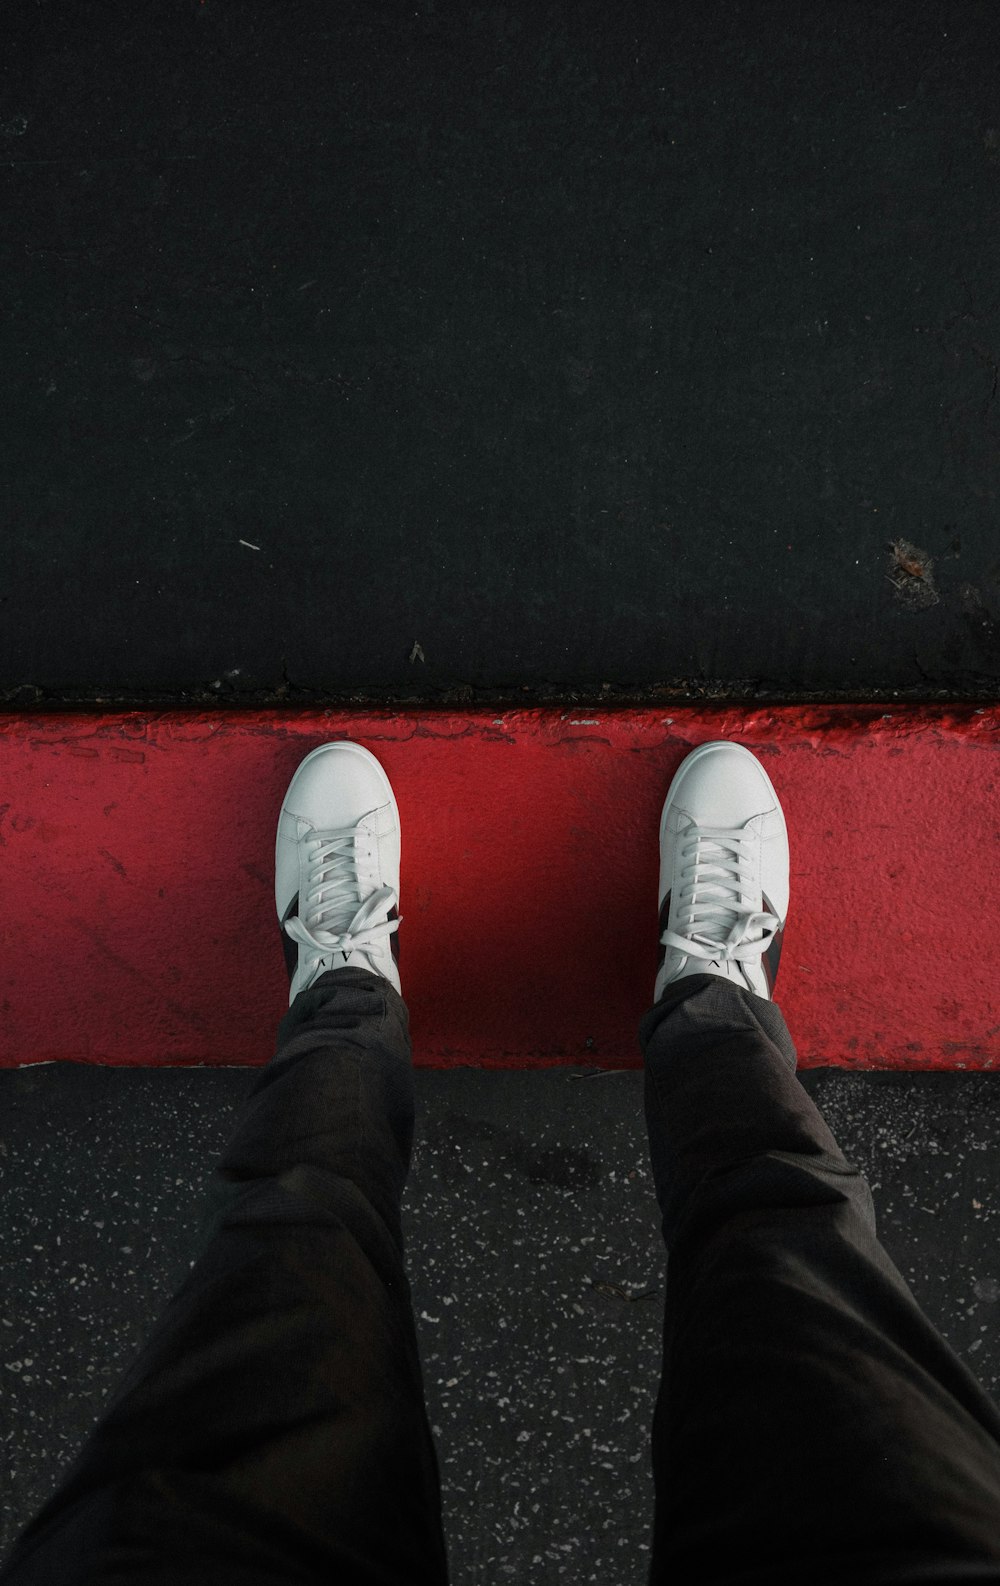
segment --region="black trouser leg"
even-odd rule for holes
[[[348,970],[325,974],[295,1002],[281,1023],[277,1052],[255,1083],[212,1181],[196,1264],[164,1312],[59,1490],[20,1538],[2,1578],[5,1583],[151,1582],[200,1586],[317,1581],[360,1586],[443,1586],[447,1579],[438,1464],[429,1428],[408,1282],[404,1272],[400,1213],[413,1136],[414,1098],[407,1009],[390,983],[373,972]]]
[[[640,1022],[651,1158],[668,1254],[662,1378],[654,1415],[652,1451],[656,1498],[651,1583],[809,1585],[828,1580],[854,1583],[1000,1581],[1000,1416],[990,1398],[924,1315],[878,1241],[871,1192],[861,1172],[845,1158],[795,1073],[796,1052],[778,1007],[713,975],[694,975],[676,983]]]

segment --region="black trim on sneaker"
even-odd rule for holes
[[[768,987],[769,996],[773,996],[774,987],[777,975],[783,940],[783,924],[780,924],[767,948],[762,955],[761,961]],[[776,911],[766,895],[762,893],[762,905],[764,910],[780,919]]]
[[[285,924],[290,918],[298,916],[298,892],[293,897],[281,921],[281,935],[283,951],[290,985],[298,966],[298,959],[299,945],[289,937],[285,929]]]
[[[668,889],[661,905],[659,916],[659,934],[661,938],[667,928],[670,905],[671,893]],[[662,968],[666,954],[666,947],[661,941],[659,946],[658,969]]]

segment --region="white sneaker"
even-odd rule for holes
[[[762,765],[748,749],[736,743],[720,741],[700,745],[685,758],[672,781],[661,816],[659,885],[661,962],[655,985],[654,1003],[669,985],[686,975],[707,973],[727,978],[770,1001],[775,983],[789,901],[789,847],[785,821],[778,797]]]
[[[302,760],[286,792],[278,823],[275,866],[275,900],[290,981],[289,1005],[325,971],[358,966],[384,975],[399,993],[398,954],[400,851],[399,810],[388,778],[378,759],[361,745],[342,740],[320,746]]]

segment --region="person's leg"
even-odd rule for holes
[[[861,1172],[843,1156],[822,1117],[796,1076],[796,1051],[778,1006],[718,976],[693,974],[673,983],[640,1022],[650,1154],[668,1257],[662,1378],[653,1420],[652,1453],[656,1500],[650,1582],[777,1585],[1000,1581],[1000,1417],[991,1399],[922,1313],[905,1281],[878,1242],[871,1191]]]
[[[407,1008],[383,976],[354,968],[325,973],[295,1000],[281,1024],[276,1053],[255,1083],[212,1181],[197,1259],[59,1490],[22,1535],[2,1576],[4,1586],[112,1581],[227,1585],[234,1583],[330,1581],[358,1586],[441,1586],[447,1579],[438,1465],[428,1421],[401,1234],[401,1203],[413,1138],[414,1098]]]

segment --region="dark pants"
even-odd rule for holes
[[[282,1019],[277,1053],[255,1084],[213,1180],[197,1259],[55,1496],[22,1535],[1,1579],[6,1583],[130,1582],[225,1586],[286,1582],[423,1586],[447,1580],[437,1459],[430,1432],[402,1246],[400,1208],[413,1137],[414,1097],[406,1005],[384,978],[354,969],[323,975]],[[796,1054],[779,1008],[714,976],[696,975],[676,983],[639,1023],[651,1157],[669,1259],[662,1380],[651,1433],[656,1495],[652,1583],[1000,1582],[1000,1417],[992,1402],[924,1316],[877,1240],[868,1183],[845,1158],[795,1074]]]

